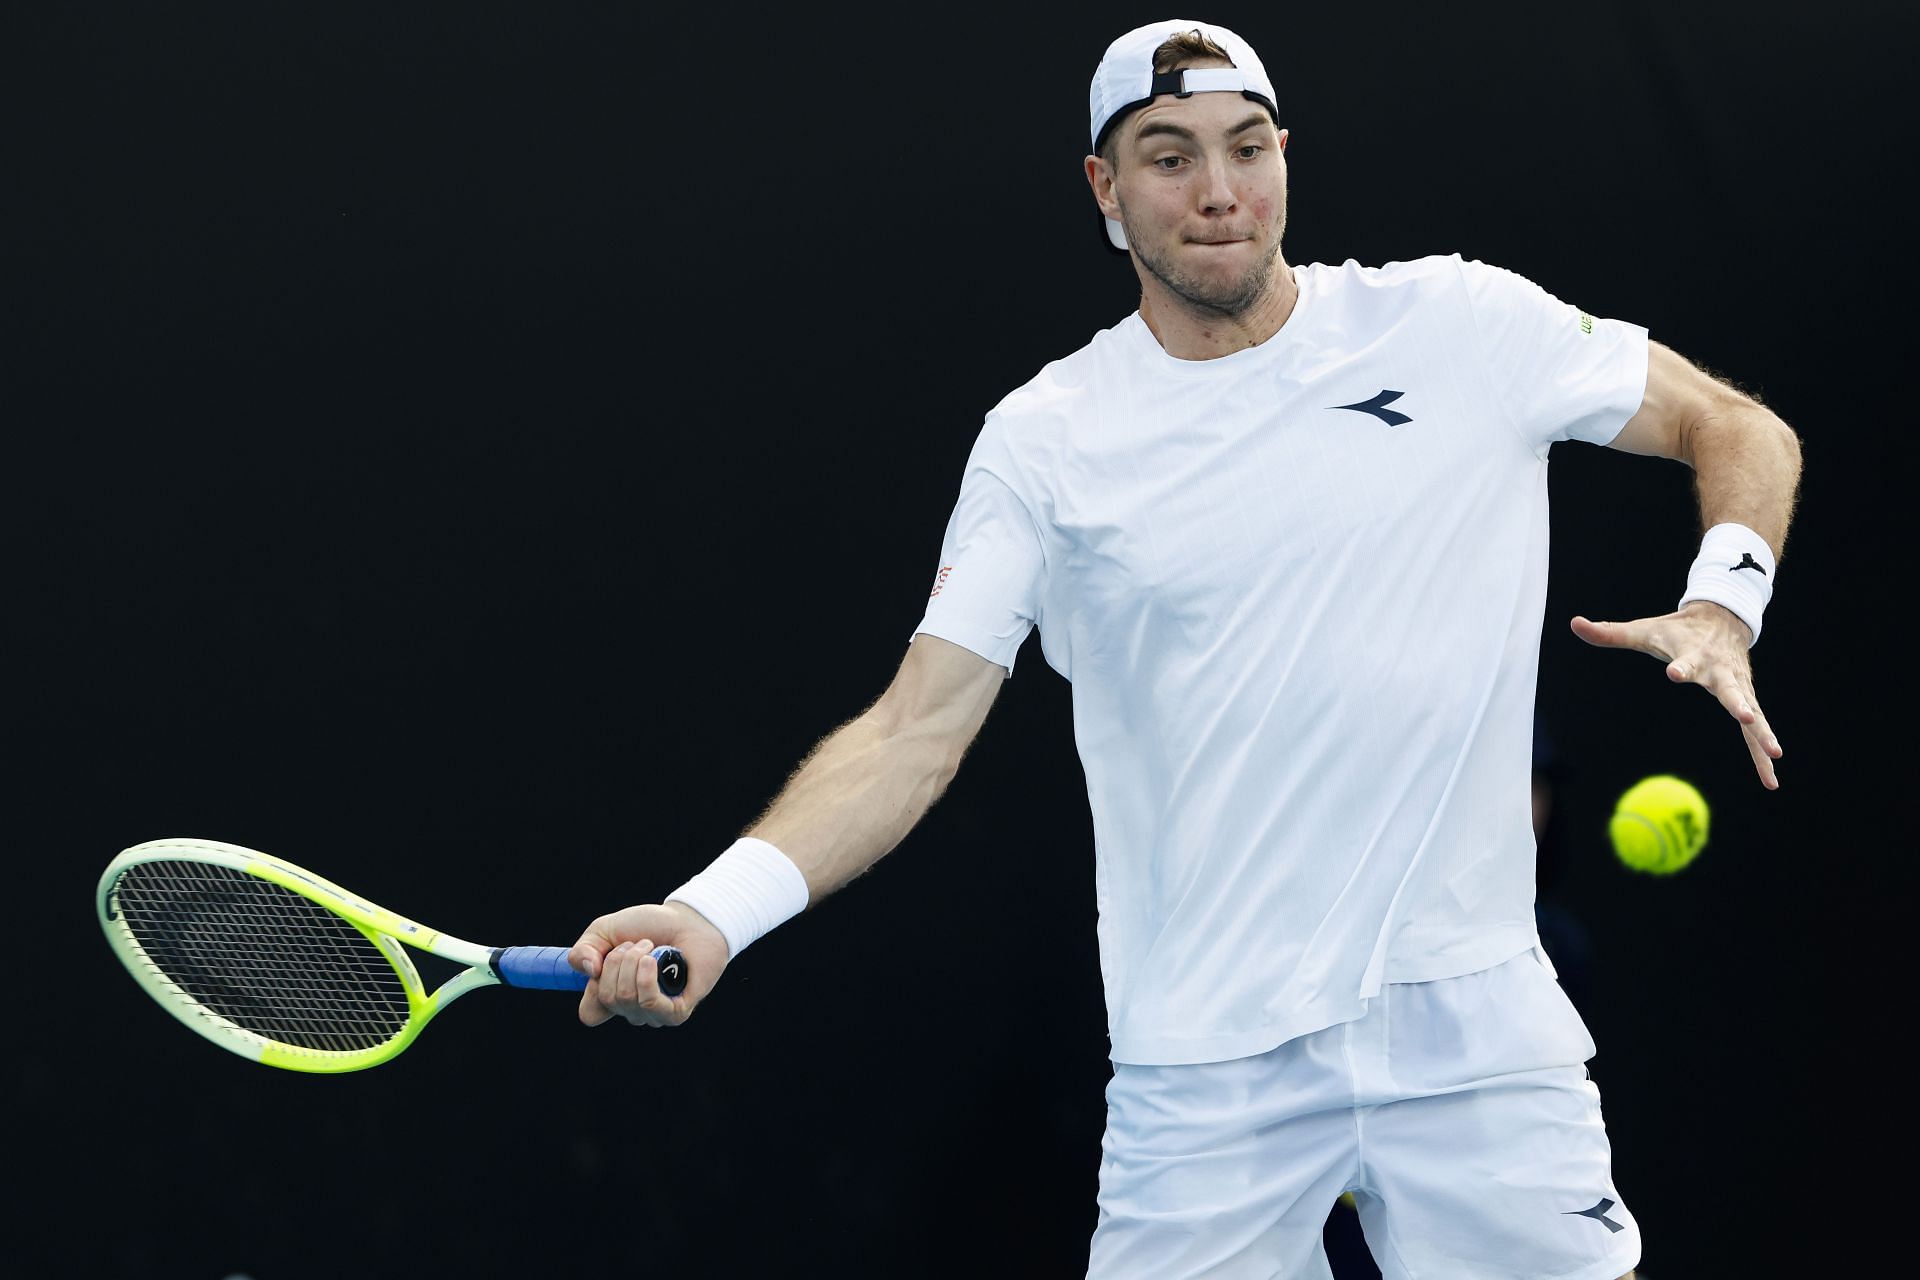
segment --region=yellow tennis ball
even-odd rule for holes
[[[1673,874],[1691,863],[1707,842],[1709,827],[1709,808],[1702,794],[1690,783],[1669,773],[1642,778],[1620,796],[1609,824],[1609,833],[1616,854],[1625,865],[1637,871],[1658,875]]]

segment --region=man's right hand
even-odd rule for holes
[[[590,979],[580,1002],[579,1017],[584,1024],[594,1027],[618,1015],[634,1025],[661,1027],[682,1024],[718,980],[731,955],[725,937],[705,917],[683,903],[637,905],[594,920],[568,952],[568,963]],[[687,986],[678,997],[668,997],[659,989],[657,964],[650,951],[663,944],[678,948],[687,961]]]

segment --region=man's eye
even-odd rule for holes
[[[1178,156],[1165,156],[1154,159],[1153,164],[1168,171],[1174,169],[1185,163],[1184,157]]]
[[[1237,154],[1243,159],[1255,159],[1264,149],[1258,144],[1248,144],[1238,149]]]

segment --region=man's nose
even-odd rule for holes
[[[1219,164],[1209,164],[1205,168],[1199,194],[1203,210],[1208,213],[1225,213],[1233,211],[1237,204],[1237,196],[1231,184],[1229,171],[1226,166]]]

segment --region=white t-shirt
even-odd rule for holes
[[[1136,313],[1042,371],[988,414],[965,470],[925,615],[917,628],[1007,667],[1036,625],[1046,662],[1073,682],[1073,719],[1093,820],[1100,957],[1114,1060],[1156,1065],[1243,1057],[1359,1015],[1383,982],[1423,981],[1485,969],[1537,944],[1530,790],[1533,707],[1548,564],[1548,450],[1559,439],[1608,443],[1642,403],[1647,369],[1646,329],[1586,315],[1512,272],[1452,255],[1369,268],[1353,263],[1296,267],[1300,299],[1283,329],[1257,348],[1196,362],[1169,356]]]

